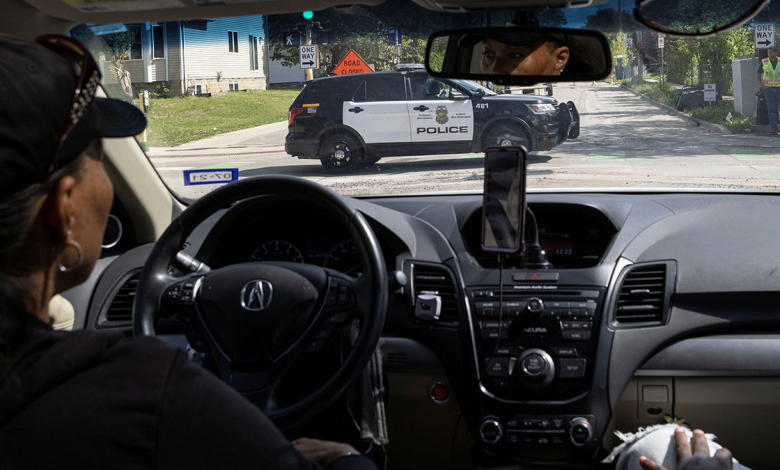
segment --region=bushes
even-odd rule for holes
[[[706,107],[695,109],[686,113],[697,119],[721,125],[733,132],[740,133],[750,129],[754,123],[754,118],[737,113],[732,104],[725,104],[717,106]],[[732,116],[730,121],[725,120],[730,112]]]

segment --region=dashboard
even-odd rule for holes
[[[202,252],[198,256],[205,256],[212,269],[244,262],[263,261],[282,261],[311,264],[341,272],[356,277],[361,273],[362,265],[356,246],[350,237],[346,228],[334,223],[325,212],[312,207],[279,200],[273,202],[265,199],[248,201],[237,205],[216,224],[205,244],[210,247],[209,252]],[[394,244],[387,239],[395,241],[393,236],[386,234],[380,241],[388,272],[395,268]]]
[[[555,268],[541,271],[524,270],[511,260],[501,269],[495,257],[480,251],[478,223],[482,200],[479,193],[349,199],[365,215],[380,242],[388,270],[404,271],[410,282],[390,295],[382,346],[390,377],[389,419],[392,439],[403,442],[408,455],[421,455],[426,447],[417,441],[442,432],[442,447],[450,447],[453,422],[468,430],[468,460],[478,467],[529,464],[582,468],[603,457],[613,444],[612,430],[631,432],[638,426],[656,424],[676,413],[730,441],[723,443],[751,468],[771,468],[771,457],[760,452],[761,446],[771,447],[771,433],[753,433],[749,439],[736,432],[741,426],[772,427],[780,406],[771,399],[780,388],[780,360],[772,346],[780,343],[780,250],[776,249],[776,234],[780,232],[780,206],[777,196],[711,193],[536,193],[527,196],[540,228],[540,241]],[[360,270],[345,229],[334,224],[310,201],[285,201],[263,196],[243,201],[214,215],[192,234],[185,251],[215,268],[256,259],[311,263],[357,276]],[[124,327],[100,321],[131,275],[139,271],[152,246],[144,245],[101,260],[89,284],[66,294],[85,315],[80,321],[87,328]],[[434,290],[444,298],[441,321],[419,321],[413,313],[416,295]],[[445,383],[458,401],[432,402],[431,386]],[[712,420],[723,409],[740,410],[723,421]],[[718,409],[708,408],[706,399],[717,396]],[[447,451],[429,452],[448,462]]]

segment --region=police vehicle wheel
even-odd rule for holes
[[[323,142],[320,151],[320,159],[323,166],[328,172],[335,173],[349,173],[358,167],[362,158],[362,149],[355,139],[347,135],[334,135]]]
[[[492,128],[487,132],[484,143],[485,148],[492,147],[512,147],[523,146],[530,151],[531,148],[530,143],[524,131],[517,126],[499,123],[492,126]]]

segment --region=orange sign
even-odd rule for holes
[[[350,50],[346,55],[333,70],[332,73],[340,75],[374,72],[368,65],[354,50]]]

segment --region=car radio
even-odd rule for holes
[[[588,392],[596,347],[597,325],[604,294],[603,288],[569,288],[561,286],[522,286],[512,285],[500,292],[497,286],[468,288],[472,309],[473,329],[482,385],[485,393],[503,401],[545,404],[562,404],[571,402]]]

